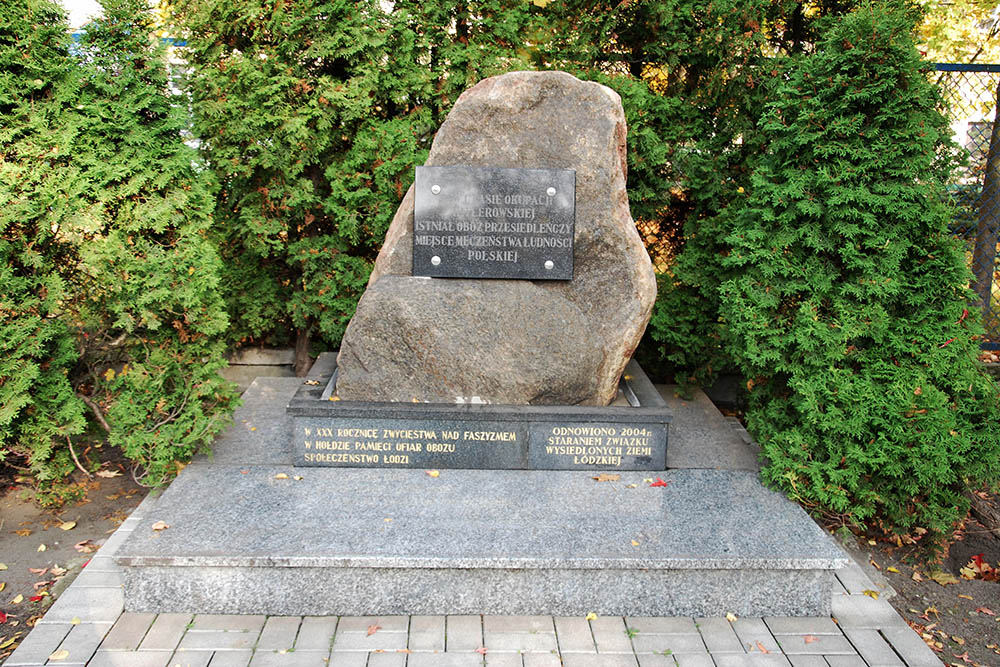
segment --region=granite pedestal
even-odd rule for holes
[[[188,465],[121,549],[116,559],[123,568],[128,611],[306,615],[329,614],[602,614],[707,616],[729,613],[760,616],[829,614],[831,571],[847,563],[843,554],[797,505],[761,487],[753,471],[709,469],[718,462],[658,473],[622,472],[617,481],[596,481],[594,471],[441,470],[436,478],[421,470],[294,468],[290,443],[291,424],[283,409],[303,380],[261,378],[248,391],[233,429],[217,442],[215,456]],[[151,530],[156,521],[167,522],[169,529]],[[649,486],[659,476],[667,486]]]

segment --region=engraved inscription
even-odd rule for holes
[[[665,462],[666,434],[663,425],[633,425],[606,423],[602,424],[579,424],[573,425],[539,424],[532,425],[531,434],[532,448],[531,461],[536,467],[554,469],[592,468],[633,469],[662,469]]]

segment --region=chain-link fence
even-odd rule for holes
[[[1000,127],[995,127],[1000,89],[1000,65],[935,64],[933,76],[942,94],[945,105],[943,110],[951,121],[955,140],[966,152],[967,162],[949,185],[949,196],[957,208],[952,230],[966,245],[968,260],[974,275],[973,288],[979,296],[986,332],[983,348],[1000,349],[1000,273],[997,260],[998,229],[1000,225]]]

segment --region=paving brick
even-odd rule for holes
[[[308,616],[303,618],[297,637],[295,646],[297,650],[330,650],[339,620],[337,616]]]
[[[407,657],[405,654],[391,653],[373,653],[369,655],[367,667],[405,667]]]
[[[635,654],[645,654],[649,653],[660,654],[687,653],[707,653],[707,649],[701,636],[697,634],[691,635],[676,635],[648,634],[640,633],[631,639]]]
[[[826,656],[826,662],[829,667],[868,667],[868,664],[859,655],[833,655],[831,656]],[[940,667],[941,664],[939,660],[936,667]]]
[[[864,572],[858,564],[851,562],[848,566],[840,569],[835,572],[837,580],[852,594],[863,594],[863,590],[869,590],[876,589],[876,585]]]
[[[145,651],[137,652],[133,651],[111,650],[100,649],[94,653],[87,667],[173,667],[176,663],[182,667],[188,667],[190,663],[183,661],[171,662],[172,651]],[[204,663],[192,663],[189,667],[203,667]]]
[[[215,652],[209,664],[209,667],[247,667],[252,656],[252,652],[247,650],[228,650],[226,651],[219,651]]]
[[[203,631],[214,632],[232,632],[251,633],[258,636],[266,621],[266,617],[262,615],[227,615],[199,614],[194,616],[193,622],[188,632],[199,632]]]
[[[763,619],[772,634],[796,634],[803,635],[807,634],[818,635],[827,634],[842,635],[842,630],[829,616],[825,617],[767,617]]]
[[[472,651],[483,646],[482,623],[481,617],[477,615],[451,615],[446,617],[446,648],[448,652]]]
[[[302,618],[297,616],[272,616],[267,619],[261,632],[256,646],[257,652],[273,650],[285,650],[293,648]]]
[[[698,618],[695,622],[709,652],[713,654],[732,652],[741,654],[745,652],[731,624],[727,619],[719,617],[711,617],[709,618]]]
[[[68,623],[43,625],[39,624],[26,635],[12,655],[8,657],[4,664],[9,666],[42,664],[57,648],[69,633],[73,626]]]
[[[557,651],[556,638],[554,632],[525,633],[521,632],[484,632],[484,646],[491,652],[540,652],[545,653]]]
[[[114,588],[123,586],[122,576],[120,571],[104,571],[92,570],[88,567],[83,570],[72,582],[73,588]]]
[[[554,617],[558,647],[561,653],[595,653],[597,649],[589,621],[580,617]]]
[[[334,652],[349,651],[394,651],[407,648],[407,633],[403,632],[379,630],[369,636],[366,632],[343,632],[342,627],[345,619],[341,619],[334,641],[332,649]]]
[[[81,623],[74,626],[60,645],[57,650],[65,650],[70,654],[59,664],[67,664],[71,662],[78,662],[85,663],[89,661],[112,626],[110,623]]]
[[[366,667],[368,660],[368,654],[361,652],[345,652],[337,654],[331,654],[329,663],[330,667]]]
[[[51,623],[70,622],[74,617],[86,622],[103,622],[114,623],[124,610],[124,594],[122,588],[77,588],[72,585],[63,592],[45,615],[45,623]]]
[[[821,655],[786,655],[793,667],[829,667],[829,664],[825,658]]]
[[[899,618],[893,607],[883,600],[877,600],[864,595],[851,595],[849,596],[835,596],[832,601],[832,612],[841,628],[864,628],[875,629],[883,627],[893,627]]]
[[[829,664],[822,655],[786,655],[793,667],[829,667]]]
[[[432,616],[411,616],[410,621],[410,628],[408,644],[408,648],[413,651],[445,651],[445,626],[446,618],[442,615],[434,615]]]
[[[214,656],[214,651],[183,651],[181,652],[174,652],[166,667],[207,667]]]
[[[483,618],[483,629],[485,633],[494,632],[553,632],[553,620],[551,616],[508,616],[486,615]]]
[[[743,648],[749,653],[760,651],[762,646],[767,651],[780,652],[778,645],[767,626],[762,618],[739,618],[732,626],[742,644]]]
[[[605,654],[623,653],[632,655],[633,651],[631,639],[628,635],[624,618],[607,616],[590,621],[591,628],[598,653]]]
[[[392,616],[345,616],[341,617],[338,627],[338,633],[345,632],[362,632],[367,633],[369,627],[375,625],[379,626],[378,632],[407,632],[409,629],[409,616],[394,615]]]
[[[262,651],[258,649],[249,663],[249,667],[327,667],[328,651],[308,651],[266,650]]]
[[[786,656],[779,654],[766,654],[760,653],[739,655],[741,654],[730,653],[732,654],[722,654],[713,656],[717,667],[789,667],[790,664]]]
[[[168,614],[159,614],[156,618],[139,645],[139,650],[168,650],[172,651],[177,647],[189,624],[192,620],[193,615],[186,613],[172,613]]]
[[[878,631],[873,629],[845,628],[845,635],[864,660],[871,667],[905,667],[903,663]]]
[[[415,653],[408,656],[407,667],[482,667],[483,663],[483,656],[476,653],[440,653],[436,654],[432,653]],[[517,661],[517,665],[521,665],[520,656],[514,656]]]
[[[677,664],[673,655],[645,654],[636,654],[639,667],[676,667]],[[706,665],[711,666],[715,666],[710,656],[706,653],[703,657],[707,659]]]
[[[636,629],[644,633],[681,634],[696,634],[697,632],[694,619],[686,617],[625,617],[627,627]]]
[[[81,573],[90,571],[113,572],[121,572],[119,568],[112,557],[107,555],[97,554],[85,563],[82,567]]]
[[[136,650],[157,616],[152,613],[123,613],[108,633],[101,644],[101,649],[122,650]]]
[[[673,657],[677,663],[677,667],[714,667],[714,662],[709,654],[675,654]]]
[[[570,654],[563,657],[563,663],[564,667],[638,667],[638,663],[635,655],[611,654],[590,655],[586,654]]]
[[[912,629],[900,620],[895,627],[882,628],[881,631],[883,635],[893,648],[904,660],[909,667],[940,667],[940,661],[934,653]]]
[[[562,667],[563,663],[559,655],[547,654],[527,654],[523,656],[523,667]],[[487,660],[487,667],[495,667]]]
[[[846,638],[841,635],[774,635],[785,655],[802,654],[824,655],[829,654],[852,654],[856,652]],[[813,637],[811,641],[806,641],[806,637]]]
[[[215,632],[203,631],[197,632],[189,631],[183,636],[176,650],[210,650],[217,651],[243,649],[252,649],[256,643],[258,635],[256,632],[242,632],[238,631],[226,632],[219,631]]]

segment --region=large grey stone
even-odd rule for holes
[[[606,405],[614,398],[618,379],[648,323],[656,289],[651,265],[630,215],[626,190],[626,126],[619,96],[608,88],[558,72],[517,72],[484,80],[462,94],[437,135],[426,164],[571,169],[576,171],[574,274],[572,281],[497,281],[473,286],[464,280],[412,278],[412,261],[414,190],[408,191],[391,225],[364,297],[343,339],[339,360],[338,396],[347,400],[454,402],[457,396],[478,396],[486,402],[516,404],[573,404]]]

